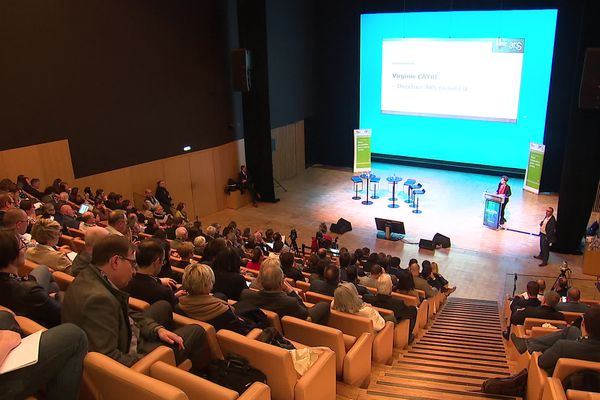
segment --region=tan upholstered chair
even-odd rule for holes
[[[541,369],[538,365],[538,359],[542,353],[536,352],[532,354],[528,370],[527,391],[526,400],[538,400],[542,399],[544,388],[549,380],[549,378],[545,370]],[[585,361],[565,358],[560,358],[556,365],[552,377],[553,381],[552,388],[556,389],[557,382],[562,387],[561,382],[570,375],[578,371],[585,370],[592,370],[600,373],[600,363],[596,362]]]
[[[67,229],[70,234],[73,238],[85,238],[85,232],[79,229],[73,228],[68,227]]]
[[[335,353],[336,371],[338,379],[349,385],[367,387],[370,377],[373,334],[363,332],[358,338],[350,335],[345,335],[338,329],[320,325],[292,317],[286,316],[281,319],[285,338],[312,347],[324,346],[329,348]]]
[[[393,352],[394,340],[394,324],[387,321],[385,326],[381,331],[377,332],[373,329],[373,324],[370,319],[355,315],[341,312],[335,310],[331,310],[327,325],[338,329],[347,335],[359,337],[364,333],[369,333],[374,335],[372,351],[372,361],[376,363],[385,364],[391,364]]]
[[[54,271],[52,274],[61,291],[66,291],[69,286],[73,281],[76,278],[68,274],[61,271]]]
[[[571,324],[578,318],[583,316],[583,313],[575,312],[560,311],[562,312],[562,313],[565,317],[565,321],[567,324]]]
[[[83,388],[80,398],[85,399],[120,400],[124,399],[131,400],[187,400],[188,398],[182,390],[153,378],[123,365],[116,361],[100,353],[89,352],[84,360]],[[153,354],[151,352],[145,359]]]
[[[423,304],[419,304],[419,301],[416,297],[395,292],[391,295],[404,301],[407,306],[413,306],[417,308],[417,321],[414,328],[412,333],[416,336],[420,332],[421,328],[420,321],[425,321],[424,325],[426,325],[427,320],[428,308],[428,303]]]
[[[201,326],[205,330],[206,334],[207,343],[210,350],[211,359],[223,359],[223,354],[218,343],[215,330],[213,326],[205,322],[194,319],[175,313],[173,313],[173,321],[177,328],[178,327],[195,324]]]
[[[73,247],[74,245],[73,251],[80,253],[84,251],[85,249],[85,243],[83,239],[79,237],[74,237],[72,241]]]
[[[310,287],[310,283],[306,282],[298,281],[296,283],[296,288],[297,288],[304,292],[308,292]]]
[[[218,341],[224,354],[234,353],[246,358],[253,367],[262,371],[267,377],[267,383],[271,389],[272,400],[330,400],[336,398],[336,378],[335,355],[331,350],[325,350],[309,370],[303,376],[298,377],[289,351],[249,338],[227,330],[220,330],[217,334]]]
[[[600,393],[579,391],[570,389],[565,393],[562,383],[558,378],[548,378],[543,389],[542,400],[600,400]]]

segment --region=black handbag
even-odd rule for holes
[[[211,361],[208,368],[208,374],[204,377],[212,382],[235,391],[240,395],[255,382],[267,383],[266,375],[261,371],[251,366],[245,358],[235,354],[228,354],[224,360],[215,360]]]
[[[481,390],[483,393],[522,397],[524,396],[527,382],[528,374],[527,369],[523,369],[517,374],[504,378],[491,378],[486,380],[482,383]]]

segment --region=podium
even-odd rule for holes
[[[484,195],[485,202],[484,207],[484,212],[483,225],[492,229],[498,229],[500,225],[500,214],[501,206],[504,201],[504,195],[485,192]]]

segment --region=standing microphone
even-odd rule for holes
[[[514,274],[514,279],[513,290],[512,297],[514,298],[517,286],[517,282],[518,278],[517,273]]]

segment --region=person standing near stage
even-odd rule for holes
[[[509,201],[509,197],[512,195],[511,188],[507,183],[509,179],[507,176],[502,176],[497,189],[497,194],[504,195],[504,200],[501,205],[500,214],[500,225],[502,226],[506,223],[505,214],[505,210],[506,206]]]
[[[540,223],[540,254],[533,257],[542,261],[542,263],[538,265],[542,267],[547,265],[548,263],[550,247],[550,244],[556,242],[556,220],[553,214],[554,210],[552,207],[547,207],[545,217]]]

